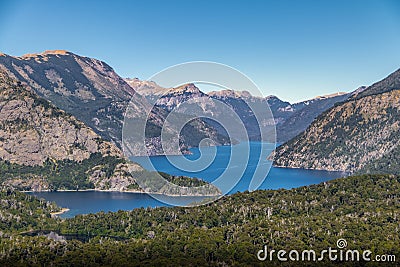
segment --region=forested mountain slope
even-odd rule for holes
[[[385,79],[371,86],[359,94],[343,102],[336,105],[319,116],[304,132],[276,149],[274,165],[284,167],[335,170],[354,172],[365,170],[382,173],[400,173],[400,169],[396,151],[399,151],[400,139],[400,85],[399,80],[400,72],[396,71]]]

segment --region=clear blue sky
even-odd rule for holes
[[[138,77],[144,79],[171,65],[194,60],[214,61],[227,64],[243,72],[256,82],[265,95],[273,94],[293,102],[337,91],[350,91],[361,85],[368,85],[384,77],[400,67],[400,1],[369,0],[297,1],[161,1],[36,1],[0,0],[0,51],[12,55],[19,55],[53,49],[66,49],[80,55],[98,58],[107,62],[123,77]]]

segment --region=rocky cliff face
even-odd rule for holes
[[[319,116],[303,133],[276,149],[275,166],[332,170],[338,170],[350,172],[369,170],[384,172],[394,165],[399,166],[393,151],[398,151],[400,143],[400,95],[399,70],[389,77],[357,94],[348,100],[333,107]],[[376,87],[380,88],[378,93]]]
[[[45,168],[50,163],[57,165],[67,162],[78,165],[82,162],[89,161],[93,155],[100,154],[106,164],[109,159],[118,159],[118,161],[123,162],[121,151],[113,144],[104,140],[91,129],[70,115],[55,107],[50,103],[39,97],[33,92],[23,87],[20,82],[8,77],[8,73],[0,71],[0,158],[4,166],[11,166],[15,169]],[[30,173],[28,178],[22,170],[20,175],[10,176],[14,179],[8,183],[24,185],[25,189],[50,189],[50,182],[45,173]],[[117,176],[129,184],[135,184],[134,179],[126,172],[124,176],[120,175],[121,169],[126,168],[123,164],[112,166],[105,171],[104,164],[90,166],[86,177],[91,180],[97,189],[104,189],[96,186],[101,184],[95,171],[97,168],[109,173],[108,178]],[[110,189],[116,189],[115,185]]]
[[[38,165],[42,165],[47,159],[80,161],[89,158],[90,154],[98,152],[106,156],[121,156],[120,152],[116,146],[109,142],[103,141],[95,132],[73,117],[63,111],[56,108],[51,104],[25,89],[14,80],[8,78],[4,72],[0,72],[0,126],[0,157],[4,160],[14,163],[31,166]]]

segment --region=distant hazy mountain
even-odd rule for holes
[[[399,149],[400,141],[400,69],[385,78],[365,89],[358,90],[347,100],[336,105],[322,114],[300,135],[277,148],[274,165],[285,167],[337,170],[352,172],[360,171],[365,172],[400,173],[399,161],[400,157]]]
[[[319,97],[309,100],[293,104],[281,100],[274,96],[269,96],[265,98],[254,97],[241,94],[239,95],[230,93],[225,90],[217,93],[213,91],[209,94],[213,97],[231,104],[231,105],[235,106],[236,99],[239,97],[246,97],[250,98],[252,102],[257,102],[257,101],[266,103],[270,108],[273,115],[276,128],[277,142],[283,142],[294,137],[308,127],[313,120],[320,114],[335,104],[348,98],[351,94],[344,93],[340,93]],[[244,108],[235,108],[239,112],[244,114],[248,113]],[[250,120],[249,123],[253,123]]]
[[[345,100],[352,94],[344,93],[338,93],[336,94],[320,97],[315,98],[311,100],[305,101],[292,105],[293,109],[293,113],[281,123],[277,125],[278,141],[280,142],[284,142],[289,140],[305,130],[319,114],[330,108],[337,103]]]
[[[137,79],[126,79],[127,83],[137,90],[137,92],[146,97],[149,101],[151,103],[168,111],[172,110],[182,103],[191,99],[200,98],[207,95],[201,91],[193,84],[187,84],[180,86],[176,88],[165,88],[161,87],[155,83],[151,82],[141,81]]]
[[[272,125],[276,125],[277,141],[282,143],[304,131],[318,115],[331,107],[336,103],[347,99],[352,93],[338,93],[330,95],[317,97],[313,99],[293,104],[281,100],[275,96],[261,97],[252,96],[249,92],[245,91],[222,90],[205,93],[203,92],[193,84],[188,84],[175,88],[163,88],[152,82],[144,82],[137,79],[127,79],[128,83],[137,88],[139,93],[147,98],[150,102],[154,102],[159,107],[167,111],[171,111],[186,101],[196,99],[197,101],[197,108],[208,114],[215,114],[218,112],[213,105],[208,104],[207,98],[220,101],[231,107],[238,115],[244,123],[251,140],[258,140],[260,135],[257,121],[252,114],[250,107],[245,103],[248,102],[264,107],[269,105],[274,118],[268,118],[261,124]],[[207,120],[207,122],[216,128],[222,130],[219,126],[211,121]],[[182,113],[188,111],[180,109]],[[191,109],[196,109],[192,105]]]
[[[132,102],[130,116],[139,120],[147,120],[147,136],[146,144],[151,155],[167,153],[171,151],[162,151],[160,137],[160,130],[163,126],[166,113],[159,109],[152,109],[150,116],[146,118],[145,110],[150,110],[151,106],[146,99],[139,94],[119,76],[115,72],[110,66],[100,60],[84,57],[62,50],[49,51],[39,54],[30,54],[20,57],[16,57],[0,54],[0,69],[6,70],[9,75],[22,82],[35,91],[40,96],[48,100],[58,107],[73,115],[90,127],[103,138],[114,142],[121,148],[121,134],[125,110],[130,100]],[[218,144],[227,142],[224,140],[220,140],[219,136],[215,136],[201,129],[207,127],[201,122],[194,122],[189,125],[191,135],[211,138]],[[181,142],[181,149],[185,151],[188,147],[196,145],[191,141],[191,136],[184,136],[184,130]],[[171,135],[179,136],[173,128],[164,127],[165,131]],[[142,150],[137,153],[142,154]]]

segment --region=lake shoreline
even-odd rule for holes
[[[314,171],[322,171],[331,172],[342,173],[346,175],[342,177],[345,177],[353,174],[351,173],[346,171],[340,170],[330,170],[319,168],[308,168],[300,167],[284,166],[276,165],[272,164],[271,167],[277,168],[288,169],[307,170]]]
[[[226,179],[219,184],[221,188],[233,188],[225,195],[231,195],[235,193],[248,191],[253,182],[259,183],[255,189],[269,190],[290,189],[319,183],[345,176],[344,172],[335,172],[268,166],[272,163],[264,158],[265,149],[274,149],[259,142],[250,142],[251,154],[247,157],[246,155],[235,157],[235,161],[230,160],[231,146],[218,147],[216,155],[214,150],[205,148],[203,152],[205,157],[209,156],[214,160],[208,167],[196,172],[190,172],[190,168],[185,169],[187,165],[180,165],[180,161],[195,160],[201,156],[201,150],[193,149],[193,156],[182,156],[174,158],[177,167],[169,161],[167,157],[163,156],[152,157],[150,162],[146,160],[143,168],[150,168],[177,176],[199,177],[205,181],[211,183],[215,181],[225,173]],[[188,196],[187,194],[198,192],[185,192],[186,196],[175,196],[170,197],[165,194],[148,193],[141,190],[135,189],[129,191],[87,189],[83,190],[60,190],[47,193],[36,192],[38,196],[56,203],[61,207],[69,207],[71,211],[59,216],[63,218],[67,218],[82,214],[123,210],[130,210],[138,208],[148,208],[178,206],[186,206],[199,205],[203,200],[204,196]],[[245,159],[247,169],[234,169],[242,166]],[[137,158],[139,165],[142,158]],[[78,193],[67,194],[74,191]],[[219,198],[213,196],[207,198]]]
[[[105,192],[126,193],[138,194],[155,195],[161,195],[171,197],[217,197],[222,195],[223,194],[206,195],[188,194],[184,195],[176,194],[169,194],[153,192],[135,191],[121,191],[115,190],[95,189],[84,189],[78,190],[66,189],[62,189],[60,190],[40,190],[42,191],[26,190],[21,191],[19,192],[28,193],[33,193],[54,192]]]
[[[68,208],[61,208],[61,210],[57,212],[52,212],[50,213],[51,217],[58,217],[58,215],[61,215],[71,210]]]

